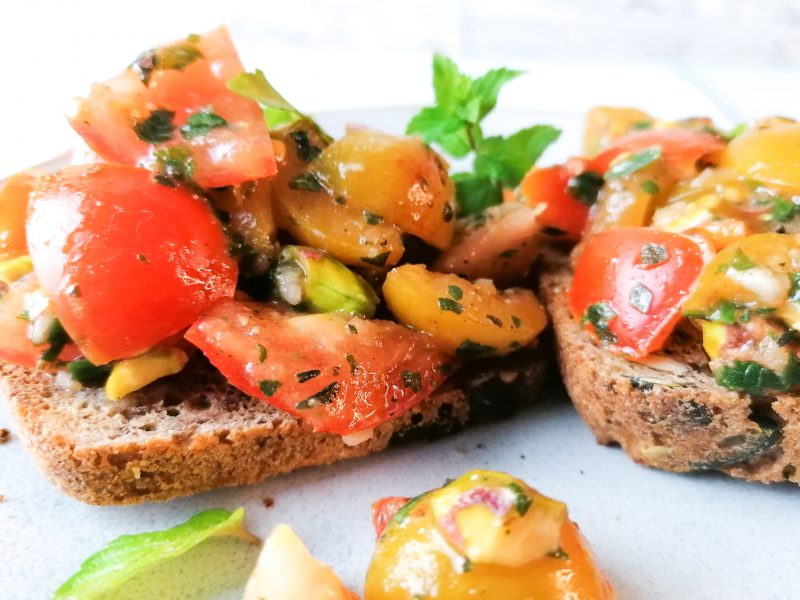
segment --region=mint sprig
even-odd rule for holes
[[[504,68],[492,69],[476,79],[463,73],[452,60],[436,53],[433,58],[433,83],[436,105],[424,108],[411,119],[406,128],[406,134],[419,135],[428,143],[436,143],[446,152],[457,159],[473,155],[473,171],[453,175],[460,216],[478,214],[490,206],[502,203],[502,187],[516,187],[548,146],[560,136],[560,130],[548,125],[536,125],[522,130],[508,137],[498,136],[484,137],[481,125],[484,118],[495,108],[499,93],[504,85],[522,74],[523,72]]]

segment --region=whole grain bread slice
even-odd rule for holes
[[[566,293],[572,275],[566,256],[550,256],[540,280],[540,290],[552,320],[560,369],[568,392],[576,408],[602,444],[619,444],[638,463],[665,470],[682,472],[723,471],[735,477],[768,483],[784,481],[800,482],[800,397],[787,394],[758,398],[725,389],[717,385],[708,367],[708,360],[695,329],[690,325],[675,331],[663,353],[668,358],[657,368],[627,361],[598,346],[571,316]]]
[[[6,397],[21,438],[48,478],[68,494],[86,502],[101,505],[159,501],[221,487],[248,484],[303,467],[322,465],[379,451],[394,443],[434,437],[459,430],[468,424],[511,415],[521,406],[541,396],[549,352],[540,345],[520,350],[510,357],[485,361],[462,367],[444,387],[411,411],[378,427],[370,440],[350,447],[338,435],[313,432],[310,427],[297,419],[233,388],[202,357],[194,359],[182,373],[151,385],[121,401],[111,402],[100,389],[71,390],[62,377],[46,372],[36,372],[0,363],[0,396]]]

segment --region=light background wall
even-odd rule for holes
[[[247,67],[261,67],[285,94],[310,111],[425,103],[430,96],[429,65],[431,51],[443,51],[473,70],[503,64],[529,70],[526,81],[515,82],[501,101],[507,106],[580,111],[593,102],[637,104],[656,111],[705,111],[704,100],[712,100],[733,121],[765,111],[797,114],[800,75],[800,2],[794,0],[575,0],[343,0],[180,1],[154,0],[121,1],[4,0],[0,9],[0,65],[3,77],[0,112],[4,117],[5,143],[0,145],[0,174],[53,154],[70,143],[62,115],[70,97],[85,93],[90,82],[116,73],[146,47],[228,23]]]

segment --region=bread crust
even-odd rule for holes
[[[104,505],[161,501],[225,486],[249,484],[303,467],[322,465],[379,451],[394,443],[435,437],[456,431],[469,424],[512,414],[524,403],[534,401],[540,393],[547,370],[546,355],[541,345],[518,352],[506,359],[496,359],[463,367],[446,386],[411,411],[378,427],[370,440],[348,447],[339,435],[313,432],[307,424],[233,388],[202,359],[194,360],[182,373],[156,383],[121,401],[111,402],[100,389],[70,390],[62,383],[66,378],[0,363],[0,396],[6,396],[18,433],[46,476],[67,494],[91,504]]]
[[[615,355],[596,344],[571,315],[566,294],[572,275],[566,256],[550,256],[541,278],[540,289],[554,327],[558,362],[566,388],[574,404],[601,444],[619,444],[637,463],[669,471],[686,472],[721,471],[738,478],[767,483],[790,481],[800,484],[800,397],[788,394],[757,398],[725,389],[717,385],[708,367],[708,360],[696,330],[690,325],[675,332],[662,353],[676,361],[674,372],[633,363]]]

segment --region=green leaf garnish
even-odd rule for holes
[[[85,358],[70,361],[66,366],[68,372],[73,379],[85,387],[98,387],[104,385],[110,374],[112,367],[111,365],[95,365]]]
[[[333,141],[331,137],[324,133],[322,129],[318,127],[313,119],[300,111],[281,95],[271,84],[260,69],[256,69],[254,73],[243,72],[236,75],[227,83],[227,88],[240,96],[256,101],[264,109],[265,118],[270,128],[276,128],[290,124],[301,119],[307,120],[316,126],[323,138],[328,142]]]
[[[460,300],[463,296],[463,290],[459,286],[453,285],[448,285],[448,293],[452,298],[456,300]]]
[[[511,482],[507,487],[515,494],[515,506],[520,516],[525,516],[533,503],[531,498],[520,485],[515,482]]]
[[[478,215],[488,208],[502,203],[503,194],[502,187],[498,181],[471,173],[457,173],[451,177],[455,185],[456,193],[456,199],[459,209],[459,215],[464,216]]]
[[[259,388],[263,394],[267,397],[272,397],[276,393],[278,389],[281,385],[281,382],[276,380],[264,380],[259,383]]]
[[[187,139],[192,139],[206,135],[210,131],[214,129],[227,126],[228,122],[220,116],[210,111],[202,111],[190,115],[185,124],[181,129],[182,136]]]
[[[591,206],[596,203],[599,193],[604,183],[603,175],[594,171],[586,171],[571,178],[568,182],[567,190],[569,194],[587,206]]]
[[[584,324],[591,324],[595,332],[602,343],[607,344],[611,344],[616,343],[617,339],[616,335],[610,330],[610,322],[618,315],[611,306],[604,302],[599,302],[589,306],[585,312],[581,322]]]
[[[215,509],[198,513],[182,524],[168,530],[130,535],[123,535],[110,542],[107,546],[84,561],[78,571],[55,591],[54,600],[90,600],[111,592],[141,572],[161,562],[180,556],[209,538],[223,536],[240,538],[251,543],[257,543],[258,539],[243,528],[244,508],[239,508],[233,512]]]
[[[162,109],[156,109],[151,112],[149,116],[145,119],[136,123],[133,128],[137,135],[141,140],[151,144],[157,144],[169,141],[172,137],[175,127],[173,121],[175,114],[173,111]]]
[[[155,155],[157,172],[156,179],[160,183],[169,184],[175,181],[191,182],[196,170],[196,164],[192,156],[191,150],[184,146],[173,146],[156,151]]]
[[[496,354],[497,350],[495,347],[483,344],[467,339],[460,344],[456,350],[456,356],[463,358],[477,358],[491,356]]]
[[[449,311],[453,312],[457,314],[461,314],[464,310],[463,305],[456,301],[452,299],[448,298],[439,298],[438,303],[439,309],[443,311]]]
[[[619,161],[612,164],[605,175],[605,180],[610,180],[628,176],[635,172],[640,170],[662,157],[662,149],[658,146],[654,146],[633,154]]]
[[[800,213],[800,205],[796,204],[791,200],[781,196],[778,196],[773,199],[771,215],[774,220],[783,223],[791,220],[798,214]]]
[[[460,215],[476,214],[502,201],[502,186],[515,187],[544,151],[560,134],[559,130],[546,125],[538,125],[524,129],[508,137],[496,136],[485,138],[480,123],[495,108],[500,90],[505,84],[519,76],[522,72],[503,68],[494,69],[477,78],[464,74],[450,58],[437,54],[433,58],[433,85],[437,105],[421,109],[408,123],[405,133],[419,135],[428,143],[436,143],[452,156],[462,158],[472,153],[474,157],[473,172],[459,174],[453,177],[456,187],[456,196]]]

